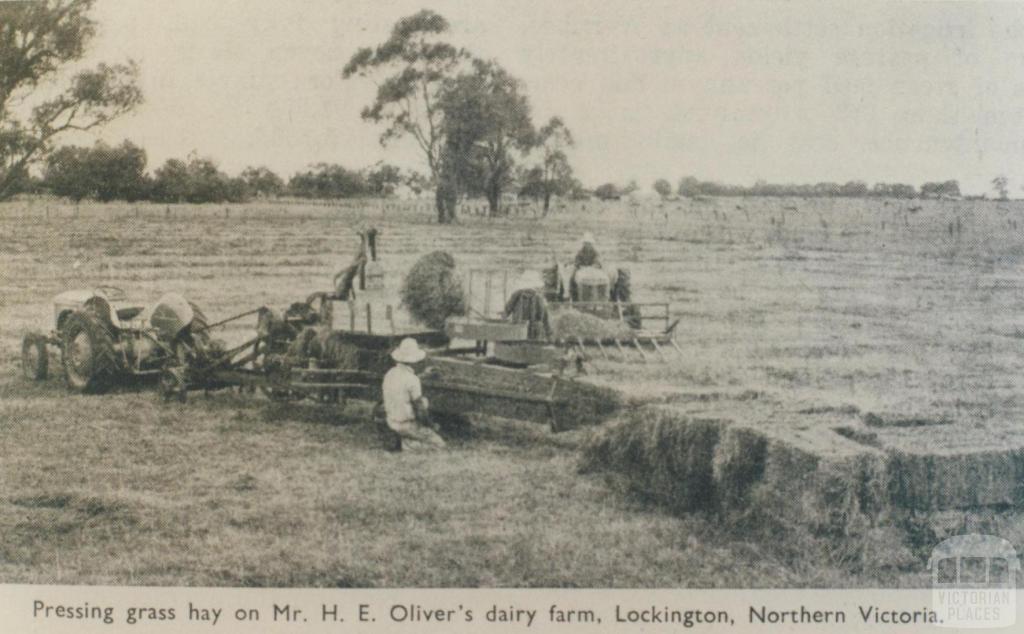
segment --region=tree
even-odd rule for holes
[[[491,214],[498,213],[501,194],[512,185],[517,155],[523,155],[536,145],[537,134],[532,125],[530,104],[522,89],[521,83],[495,62],[475,59],[471,70],[446,83],[438,105],[444,114],[443,131],[445,138],[441,183],[450,202],[453,187],[456,195],[481,193],[487,198]]]
[[[928,182],[921,185],[920,192],[922,198],[941,198],[945,197],[954,198],[958,198],[961,196],[958,181],[954,180],[949,180],[942,182]]]
[[[189,184],[186,200],[191,203],[221,202],[232,199],[231,190],[231,184],[227,176],[219,171],[217,164],[212,159],[199,157],[193,153],[189,158],[187,169]]]
[[[83,70],[72,77],[65,89],[54,96],[42,99],[36,90],[42,84],[49,84],[60,71],[81,59],[96,30],[95,23],[87,16],[95,0],[41,0],[30,2],[0,2],[0,200],[9,197],[32,163],[43,158],[52,151],[52,141],[65,131],[94,129],[130,111],[142,102],[142,94],[136,84],[137,67],[132,63],[114,65],[100,64],[95,69]]]
[[[668,198],[672,193],[672,187],[668,180],[664,179],[658,179],[653,184],[654,191],[663,199]]]
[[[44,170],[44,182],[54,194],[78,201],[84,198],[93,198],[100,201],[123,200],[134,201],[145,197],[147,193],[147,179],[145,173],[147,159],[145,150],[126,140],[120,146],[112,147],[98,141],[91,149],[71,146],[59,148],[47,157]]]
[[[868,192],[868,187],[866,183],[862,181],[850,181],[840,186],[838,194],[839,196],[850,197],[865,197]]]
[[[146,151],[126,140],[120,146],[112,147],[100,142],[94,145],[89,154],[92,176],[95,183],[95,197],[101,201],[121,200],[134,201],[146,196],[147,180],[145,172],[147,161]]]
[[[686,176],[681,179],[678,185],[677,192],[679,196],[690,197],[700,194],[700,182],[696,177],[690,176]]]
[[[240,178],[245,182],[248,192],[252,195],[263,197],[277,196],[282,192],[285,186],[284,181],[275,173],[265,166],[255,167],[249,166],[241,173]]]
[[[564,196],[570,193],[575,182],[572,169],[566,152],[575,145],[574,138],[562,119],[556,115],[537,131],[536,142],[542,153],[540,164],[524,173],[522,193],[543,202],[543,213],[546,217],[550,207],[550,201],[553,196]]]
[[[1008,189],[1009,179],[1004,175],[999,175],[992,180],[992,186],[996,191],[1000,200],[1007,200],[1008,196]]]
[[[377,93],[373,103],[363,109],[361,115],[364,120],[386,126],[380,140],[382,145],[406,136],[412,137],[424,155],[432,179],[438,180],[442,161],[443,141],[442,123],[444,114],[437,104],[444,82],[454,76],[459,66],[468,56],[466,52],[438,39],[450,29],[449,23],[441,15],[429,10],[423,10],[401,19],[394,25],[389,39],[375,48],[359,48],[344,67],[343,78],[385,76],[377,85]],[[439,188],[436,201],[439,223],[448,221]]]
[[[307,172],[295,174],[288,183],[288,189],[292,195],[307,198],[345,198],[365,196],[369,194],[369,188],[363,174],[358,171],[350,170],[340,165],[320,163]]]
[[[90,196],[94,188],[91,177],[87,169],[89,149],[73,146],[65,146],[56,150],[48,156],[43,176],[47,186],[55,195],[65,197],[77,202]]]
[[[605,183],[595,189],[594,194],[601,200],[617,200],[621,198],[622,194],[616,185],[612,183]]]
[[[187,199],[189,192],[189,182],[188,167],[184,161],[172,158],[167,160],[163,165],[155,170],[152,194],[152,199],[159,202],[180,202]]]
[[[425,176],[419,172],[412,170],[404,179],[404,183],[412,190],[414,194],[418,196],[430,186],[431,181],[430,177]]]
[[[187,202],[191,203],[230,202],[240,202],[246,199],[247,189],[245,180],[241,178],[231,178],[219,170],[215,162],[207,158],[201,158],[193,151],[186,162],[179,159],[169,159],[155,171],[152,193],[152,199],[162,202]]]
[[[385,198],[393,195],[396,189],[403,181],[401,170],[396,166],[384,163],[378,163],[366,171],[365,180],[369,193],[376,197]]]
[[[881,197],[886,197],[902,199],[910,199],[916,197],[916,190],[912,185],[897,183],[876,183],[871,190],[871,195]]]

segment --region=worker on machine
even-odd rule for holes
[[[601,268],[601,264],[599,255],[594,245],[594,237],[591,232],[585,232],[582,237],[580,248],[575,257],[574,265],[577,270],[584,267],[592,267]]]
[[[382,387],[383,401],[387,426],[398,435],[401,440],[396,449],[400,451],[404,445],[410,448],[441,448],[447,446],[444,440],[430,425],[428,410],[429,403],[422,393],[421,382],[417,374],[426,355],[414,338],[405,338],[390,355],[396,364],[384,376]]]
[[[376,239],[379,231],[372,227],[367,230],[358,232],[360,240],[360,248],[349,266],[341,270],[334,276],[333,281],[335,289],[333,299],[344,301],[353,299],[357,278],[360,290],[366,290],[366,269],[369,262],[376,261]]]
[[[599,255],[594,245],[594,238],[591,232],[585,232],[582,237],[580,248],[575,257],[574,266],[569,278],[569,288],[571,301],[594,301],[593,297],[583,297],[580,291],[581,280],[577,278],[581,275],[589,276],[588,281],[601,278],[601,271],[602,267]],[[607,301],[607,296],[598,301]]]
[[[552,334],[548,309],[543,290],[545,286],[543,279],[538,271],[525,271],[516,282],[516,289],[507,302],[503,314],[505,318],[515,323],[528,323],[528,340],[547,340],[551,338]]]

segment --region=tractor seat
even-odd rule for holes
[[[116,311],[118,320],[123,321],[131,320],[138,316],[145,308],[141,306],[134,306],[132,307],[121,308]]]

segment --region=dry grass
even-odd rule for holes
[[[552,436],[541,428],[493,420],[479,424],[471,437],[456,442],[450,452],[394,455],[382,451],[363,407],[338,416],[315,407],[277,407],[265,401],[224,394],[182,405],[162,405],[148,392],[127,392],[101,397],[63,396],[59,384],[25,389],[13,382],[5,387],[0,424],[2,447],[0,515],[0,577],[4,582],[264,586],[666,586],[821,585],[863,583],[825,568],[809,575],[743,539],[722,537],[710,516],[674,517],[641,502],[609,495],[603,481],[576,476],[573,469],[580,432]]]
[[[871,412],[893,420],[950,420],[966,439],[1019,440],[1021,341],[1013,315],[1024,313],[1018,233],[1005,228],[1019,209],[979,203],[929,202],[907,218],[875,202],[849,201],[793,201],[712,201],[636,209],[600,204],[545,219],[468,220],[449,228],[429,223],[430,214],[273,205],[236,207],[112,206],[0,205],[0,533],[0,580],[7,582],[119,583],[208,585],[765,586],[922,585],[927,577],[890,550],[893,541],[872,528],[839,549],[802,530],[749,514],[722,518],[715,509],[672,514],[631,494],[619,495],[614,480],[576,474],[577,453],[587,431],[551,436],[543,427],[479,420],[473,435],[456,443],[452,453],[394,456],[381,451],[362,409],[340,414],[309,406],[283,408],[259,399],[220,394],[181,405],[161,405],[149,391],[129,391],[102,397],[67,396],[57,381],[29,386],[16,372],[21,333],[51,320],[49,301],[57,291],[100,283],[117,283],[148,302],[164,292],[184,292],[214,320],[263,304],[279,308],[329,286],[332,273],[350,262],[355,229],[372,223],[382,229],[380,251],[389,286],[380,297],[397,305],[400,279],[427,246],[455,253],[460,265],[519,269],[573,253],[581,225],[593,230],[607,265],[630,264],[634,301],[672,301],[685,358],[674,365],[596,360],[600,383],[631,382],[630,397],[680,406],[694,420],[733,419],[772,427],[830,425]],[[963,525],[992,528],[1021,543],[1019,517],[961,513],[952,519],[919,521],[920,544]],[[908,445],[920,428],[875,428]],[[246,337],[250,323],[223,332],[230,342]],[[963,230],[951,236],[946,226],[957,217]],[[739,469],[741,464],[712,464],[711,469]]]

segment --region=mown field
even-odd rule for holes
[[[65,206],[39,201],[0,205],[0,578],[0,582],[300,586],[483,586],[694,587],[917,586],[927,582],[922,560],[892,556],[898,545],[864,540],[844,545],[781,533],[769,522],[704,514],[676,516],[616,489],[600,477],[577,475],[576,460],[590,429],[552,435],[542,426],[492,419],[475,421],[473,432],[446,452],[396,455],[383,452],[360,404],[339,413],[312,405],[281,407],[261,398],[219,393],[180,404],[162,404],[149,389],[127,389],[105,396],[69,396],[58,376],[38,385],[23,381],[17,368],[22,333],[50,327],[52,295],[70,288],[114,283],[147,302],[170,290],[183,293],[216,319],[262,305],[280,307],[330,285],[331,275],[352,258],[356,229],[373,224],[382,230],[380,253],[392,292],[417,256],[438,248],[452,252],[461,267],[536,268],[571,256],[584,229],[595,233],[605,265],[630,267],[637,300],[670,301],[684,358],[665,365],[596,361],[597,381],[626,387],[635,399],[676,403],[693,413],[775,424],[817,425],[869,414],[954,420],[957,432],[940,438],[906,432],[906,443],[987,444],[1019,441],[1024,339],[1022,277],[1024,204],[1008,202],[716,199],[663,203],[589,203],[542,218],[465,219],[451,228],[431,224],[429,212],[272,204],[232,206]],[[1021,528],[1015,520],[961,516],[950,522],[999,522],[1000,533],[1020,544]],[[243,327],[222,334],[241,338]]]

